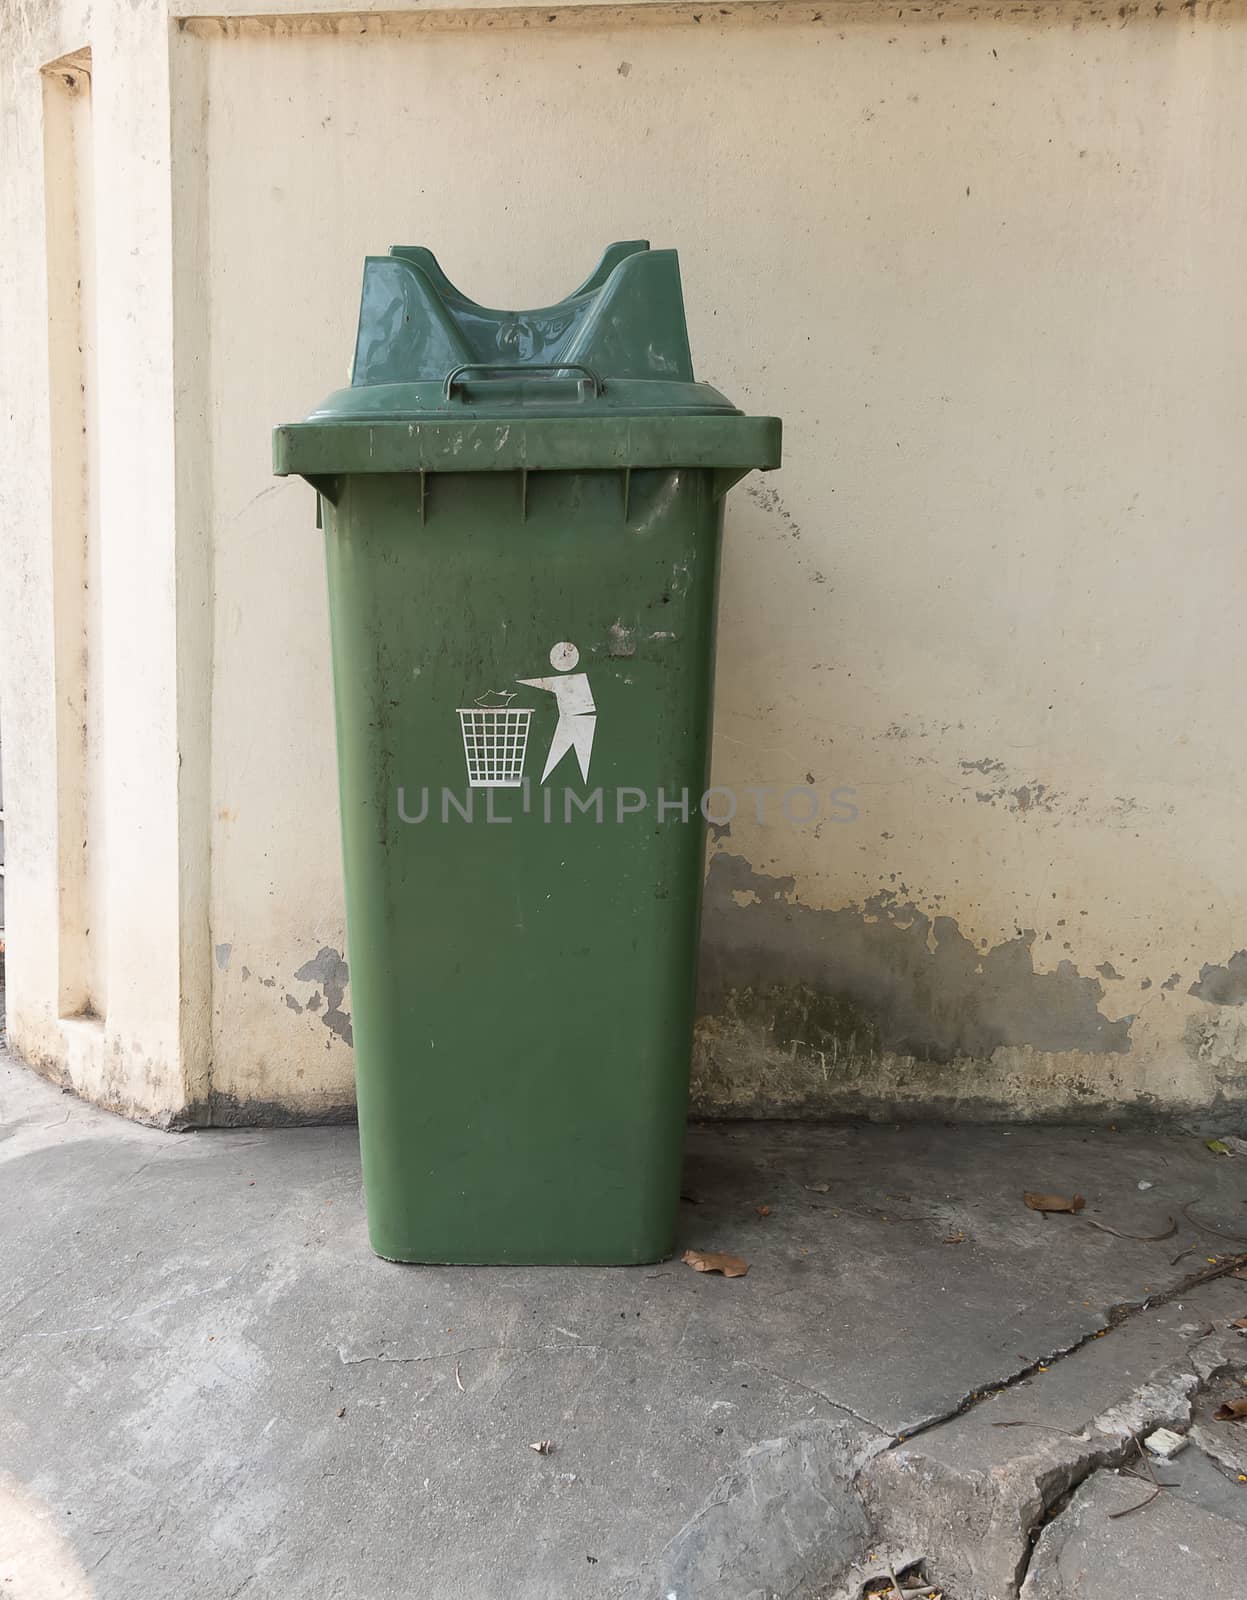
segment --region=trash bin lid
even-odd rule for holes
[[[779,419],[745,417],[721,393],[693,377],[676,251],[651,249],[645,240],[611,244],[587,281],[556,305],[530,311],[493,310],[472,302],[451,284],[429,249],[396,245],[387,256],[366,258],[351,386],[331,395],[302,422],[274,430],[275,472],[313,476],[351,472],[516,470],[566,470],[631,466],[728,468],[736,473],[779,465]]]

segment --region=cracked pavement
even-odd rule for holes
[[[1247,1282],[1225,1276],[1187,1290],[1190,1277],[1246,1247],[1209,1230],[1247,1234],[1247,1161],[1212,1156],[1198,1138],[1081,1129],[714,1124],[690,1129],[679,1248],[726,1249],[750,1260],[749,1276],[727,1281],[672,1262],[630,1269],[408,1268],[377,1260],[367,1247],[353,1128],[167,1134],[125,1123],[77,1102],[0,1056],[0,1574],[10,1594],[120,1600],[170,1596],[435,1597],[439,1600],[727,1600],[857,1594],[879,1561],[925,1564],[953,1600],[1057,1600],[1117,1590],[1067,1586],[1117,1539],[1137,1552],[1149,1531],[1198,1514],[1230,1550],[1243,1538],[1234,1446],[1200,1400],[1205,1385],[1234,1383],[1244,1339],[1224,1325],[1247,1310]],[[1114,1470],[1132,1457],[1132,1428],[1192,1417],[1226,1460],[1192,1445],[1182,1470],[1203,1489],[1110,1522],[1106,1495],[1147,1490]],[[1085,1215],[1044,1217],[1023,1207],[1023,1189],[1084,1194]],[[1178,1230],[1163,1242],[1122,1239],[1090,1225],[1156,1235],[1173,1217]]]

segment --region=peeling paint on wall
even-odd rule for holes
[[[1032,931],[988,949],[976,948],[950,916],[930,916],[886,890],[862,904],[827,911],[804,906],[795,897],[794,880],[757,874],[742,857],[720,852],[713,860],[707,881],[701,1010],[713,1014],[729,1006],[765,1009],[782,1031],[789,1010],[784,995],[799,997],[799,1010],[822,1039],[843,1039],[847,1031],[855,1043],[936,1062],[989,1055],[1000,1046],[1023,1046],[1044,1051],[1128,1052],[1132,1018],[1110,1019],[1098,1009],[1104,993],[1100,978],[1082,975],[1068,959],[1048,973],[1035,970]],[[821,997],[811,1013],[810,997]]]
[[[1190,995],[1213,1004],[1224,1005],[1241,1005],[1247,1002],[1247,950],[1239,950],[1223,965],[1206,964],[1201,968],[1200,977],[1187,991]]]
[[[1186,1043],[1191,1057],[1211,1078],[1208,1111],[1215,1114],[1222,1106],[1230,1109],[1241,1119],[1243,1102],[1247,1099],[1247,1021],[1239,1010],[1226,1008],[1189,1018],[1186,1027]]]
[[[1100,1009],[1105,992],[1100,975],[1085,975],[1067,958],[1049,972],[1036,970],[1030,929],[992,947],[976,946],[951,916],[930,916],[904,896],[885,891],[857,904],[827,910],[801,904],[794,879],[757,872],[744,857],[721,851],[712,858],[707,884],[693,1081],[693,1113],[714,1115],[883,1114],[921,1107],[920,1114],[1018,1115],[1080,1114],[1128,1103],[1147,1113],[1153,1100],[1130,1056],[1134,1015],[1113,1018]]]
[[[353,1032],[350,1014],[341,1008],[349,978],[349,968],[341,952],[331,947],[322,947],[314,958],[297,969],[294,976],[297,981],[308,983],[318,983],[322,986],[327,1008],[319,1019],[326,1028],[349,1046],[353,1044]],[[317,1009],[309,1004],[308,1010]]]

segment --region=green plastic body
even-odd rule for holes
[[[276,430],[276,469],[302,473],[318,487],[327,550],[359,1121],[370,1238],[376,1253],[393,1260],[453,1263],[637,1263],[664,1258],[674,1243],[690,1055],[701,889],[723,489],[746,469],[778,461],[778,423],[742,416],[688,376],[633,381],[670,387],[669,410],[635,409],[609,373],[481,376],[433,383],[419,365],[397,406],[392,361],[382,382],[345,391],[303,423]]]
[[[630,1262],[656,1259],[669,1251],[679,1188],[703,855],[703,824],[696,810],[706,779],[721,503],[697,471],[640,487],[654,514],[625,521],[618,474],[557,474],[536,487],[521,525],[515,477],[469,476],[439,481],[426,526],[412,528],[417,487],[405,476],[352,479],[326,520],[360,1126],[372,1245],[389,1259],[455,1262]],[[589,784],[570,753],[541,786],[533,756],[548,747],[558,721],[553,702],[535,707],[529,734],[529,789],[467,790],[458,707],[518,677],[548,674],[551,643],[576,642],[597,709]],[[690,806],[657,819],[659,788]],[[601,789],[601,818],[578,804]]]

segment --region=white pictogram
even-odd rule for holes
[[[579,661],[579,652],[574,644],[564,641],[555,644],[550,652],[550,663],[563,676],[515,680],[520,683],[552,694],[555,698],[559,717],[541,777],[543,783],[569,750],[575,752],[583,781],[588,781],[596,721],[596,707],[586,674],[573,671]]]
[[[524,781],[524,768],[533,707],[513,707],[514,692],[496,691],[479,697],[474,707],[457,707],[470,788],[520,788]],[[554,695],[558,719],[540,781],[544,782],[569,750],[575,752],[583,781],[588,779],[596,721],[596,707],[586,674],[573,671],[580,659],[576,645],[566,641],[555,644],[548,659],[562,676],[514,680],[519,683]]]
[[[506,703],[499,705],[458,708],[470,788],[517,788],[521,786],[532,710],[528,708],[512,708],[509,703],[514,695],[504,692],[497,696]]]

